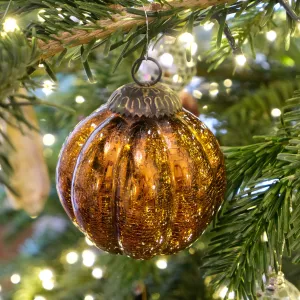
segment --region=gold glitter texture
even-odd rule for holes
[[[72,220],[99,248],[109,252],[123,254],[138,259],[148,259],[161,254],[172,254],[184,249],[196,240],[205,229],[222,203],[226,184],[224,160],[216,138],[201,121],[189,112],[182,110],[173,115],[156,118],[123,116],[112,112],[104,105],[102,108],[80,123],[67,140],[62,150],[57,170],[57,187],[62,204]]]

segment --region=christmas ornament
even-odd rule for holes
[[[16,190],[17,195],[14,194],[7,189],[7,196],[12,205],[16,209],[23,209],[31,216],[37,216],[43,209],[50,190],[50,181],[45,160],[43,154],[43,146],[40,134],[35,130],[30,130],[26,125],[19,124],[15,127],[9,124],[7,124],[6,132],[8,137],[13,145],[15,149],[10,151],[9,160],[13,168],[12,174],[10,177],[10,185]],[[26,119],[34,128],[38,129],[38,123],[35,112],[32,106],[22,107],[23,114]],[[21,131],[18,126],[22,127]]]
[[[148,259],[159,254],[171,254],[186,248],[201,235],[222,203],[225,187],[225,174],[224,159],[216,139],[204,124],[192,114],[183,109],[177,94],[165,85],[157,83],[158,79],[149,83],[141,83],[134,77],[135,69],[142,60],[138,60],[133,67],[133,77],[136,83],[128,84],[116,90],[105,105],[84,120],[80,122],[68,138],[61,152],[57,170],[57,189],[63,206],[74,223],[101,249],[113,253],[125,254],[137,259]]]
[[[276,273],[270,275],[267,283],[265,286],[264,291],[260,291],[256,294],[258,299],[287,300],[299,300],[300,298],[300,291],[292,284],[284,278],[284,274],[280,271],[277,275]]]

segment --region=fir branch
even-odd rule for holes
[[[216,226],[213,230],[214,236],[211,240],[210,247],[206,260],[205,268],[209,268],[206,275],[214,275],[213,283],[217,289],[223,285],[227,285],[230,291],[234,291],[237,299],[256,299],[256,287],[263,287],[262,275],[268,277],[270,265],[277,273],[281,268],[283,251],[285,246],[289,254],[293,250],[299,250],[299,194],[300,182],[299,178],[300,112],[300,92],[297,91],[293,98],[287,101],[281,123],[278,128],[277,132],[274,136],[264,137],[262,143],[241,147],[237,147],[224,149],[227,163],[228,183],[227,200],[219,214]],[[299,256],[294,261],[299,262]],[[290,207],[294,208],[293,212]]]
[[[96,30],[90,31],[84,30],[84,26],[79,30],[74,29],[70,31],[64,32],[57,35],[53,35],[54,39],[48,43],[41,40],[39,42],[39,47],[43,54],[43,59],[54,55],[64,50],[64,45],[76,46],[89,43],[95,39],[104,39],[116,31],[121,28],[124,33],[128,33],[132,27],[145,25],[145,14],[143,10],[122,7],[118,10],[118,14],[109,15],[108,14],[104,20],[97,21],[93,28]],[[184,11],[182,10],[204,9],[213,5],[218,5],[223,1],[217,0],[210,1],[206,0],[193,0],[183,1],[174,0],[163,6],[155,4],[145,6],[145,9],[152,25],[161,18],[166,19],[177,12]],[[91,5],[85,4],[84,8],[91,9]],[[78,8],[83,8],[82,6]]]

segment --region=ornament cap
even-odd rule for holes
[[[123,86],[118,89],[112,94],[107,103],[108,109],[113,112],[132,117],[138,116],[139,117],[160,117],[173,115],[182,109],[181,101],[176,93],[166,85],[158,83],[150,87],[145,86],[141,86],[135,83],[131,83]]]

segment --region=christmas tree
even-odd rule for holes
[[[136,1],[2,0],[0,4],[0,182],[0,299],[26,300],[65,299],[153,299],[300,299],[300,178],[300,85],[297,77],[300,73],[300,0],[259,1],[187,0]],[[138,87],[160,79],[166,86],[157,83],[149,87]],[[129,94],[127,84],[133,81],[132,75],[137,83]],[[152,93],[160,93],[165,101],[155,100]],[[117,228],[116,234],[107,234],[110,225]],[[117,98],[118,94],[127,98],[126,104]],[[112,212],[112,223],[106,221]],[[100,232],[106,232],[105,241]]]

